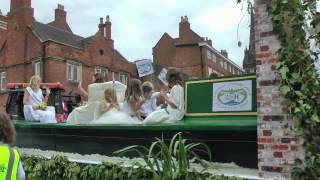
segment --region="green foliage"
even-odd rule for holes
[[[153,179],[157,180],[160,178],[154,175],[152,171],[144,167],[126,167],[121,164],[119,164],[104,162],[101,164],[94,165],[90,164],[85,164],[73,162],[68,161],[66,157],[60,156],[54,156],[50,159],[45,158],[40,156],[33,156],[29,157],[24,155],[21,157],[28,180],[41,180],[45,179],[56,180],[66,179],[75,180],[127,180],[125,179],[134,180],[148,180]],[[189,180],[201,179],[210,180],[238,180],[241,178],[214,175],[207,173],[191,172],[177,173],[175,177],[169,179],[185,180],[183,179]]]
[[[309,45],[305,29],[310,29],[306,25],[306,17],[313,21],[311,24],[315,25],[319,23],[319,18],[315,16],[308,16],[308,11],[312,11],[315,0],[304,1],[298,0],[292,0],[288,1],[280,0],[271,0],[268,4],[268,12],[272,19],[274,26],[274,30],[277,35],[281,43],[281,47],[278,52],[279,56],[279,63],[276,65],[281,77],[280,93],[288,105],[288,111],[296,115],[299,121],[297,128],[299,133],[304,139],[304,145],[306,152],[306,165],[304,169],[296,168],[293,174],[292,173],[294,179],[316,179],[320,177],[320,136],[319,132],[320,128],[320,105],[319,101],[320,93],[320,82],[314,66],[314,61],[310,55],[315,53],[310,51]]]
[[[204,161],[198,156],[196,152],[205,153],[211,160],[211,152],[208,146],[202,143],[187,143],[187,140],[182,138],[181,133],[176,133],[172,138],[170,142],[169,147],[163,139],[156,138],[156,141],[152,143],[148,150],[148,147],[133,145],[135,146],[130,146],[115,152],[117,154],[122,154],[130,152],[136,152],[144,161],[146,165],[148,169],[150,169],[155,179],[164,179],[168,180],[173,179],[189,179],[192,174],[190,171],[190,163],[191,159],[196,162],[200,162],[201,165],[205,166]],[[137,164],[140,167],[144,167],[145,165]]]

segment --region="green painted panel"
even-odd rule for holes
[[[182,120],[173,124],[166,124],[144,125],[122,125],[118,124],[100,125],[85,124],[79,125],[72,125],[64,123],[52,124],[46,124],[34,122],[20,121],[14,121],[14,124],[17,129],[21,128],[22,129],[26,129],[30,128],[35,129],[40,129],[44,128],[53,129],[116,129],[139,130],[179,130],[183,131],[188,130],[234,130],[243,131],[252,130],[256,130],[256,116],[218,116],[214,117],[189,117]]]
[[[252,80],[252,111],[248,111],[251,112],[257,112],[256,86],[256,78],[251,76],[252,77],[248,78],[250,76],[237,76],[231,77],[225,77],[217,78],[212,81],[209,79],[190,80],[185,82],[185,88],[186,112],[189,113],[213,113],[212,110],[213,90],[213,86],[214,80],[219,80],[219,82],[233,82],[247,80]],[[239,78],[235,80],[233,78]],[[239,111],[234,111],[235,113]],[[225,112],[220,112],[223,113],[227,113]],[[244,112],[246,111],[242,111],[240,112]],[[216,113],[218,112],[213,112]]]

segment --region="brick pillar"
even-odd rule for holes
[[[294,118],[289,114],[285,113],[286,106],[280,101],[279,86],[281,77],[276,69],[277,57],[277,51],[280,47],[280,43],[273,31],[273,25],[266,9],[266,0],[255,0],[255,39],[257,79],[258,119],[257,117],[258,149],[258,160],[259,176],[266,178],[285,179],[291,179],[290,175],[293,168],[300,165],[304,158],[304,154],[302,146],[302,139],[298,138],[293,130]]]

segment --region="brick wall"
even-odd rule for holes
[[[302,164],[300,159],[304,159],[304,155],[302,147],[302,139],[298,138],[293,130],[294,118],[290,115],[285,113],[285,104],[280,100],[279,91],[280,76],[276,69],[277,57],[276,52],[280,46],[279,42],[276,36],[273,32],[273,26],[271,20],[268,16],[266,9],[266,0],[255,0],[255,20],[256,24],[255,31],[255,38],[257,78],[257,88],[258,110],[257,126],[258,130],[258,160],[259,176],[266,178],[285,179],[290,179],[290,174],[293,168]]]

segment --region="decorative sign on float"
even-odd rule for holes
[[[221,82],[213,83],[213,93],[212,108],[212,112],[226,112],[247,111],[252,111],[252,80],[243,80],[245,81]]]
[[[218,77],[211,79],[202,79],[186,80],[184,84],[185,98],[185,104],[186,116],[202,116],[206,117],[211,116],[236,116],[241,115],[246,116],[257,115],[257,107],[256,84],[256,79],[255,75],[246,75],[244,76]]]
[[[145,60],[140,60],[136,61],[136,66],[138,71],[139,77],[142,77],[153,74],[154,72],[153,65],[151,59],[143,59]]]

